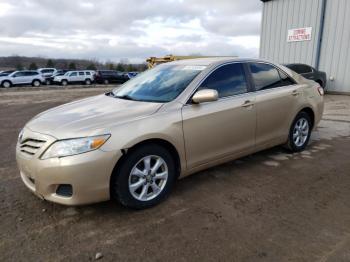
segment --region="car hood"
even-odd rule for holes
[[[96,96],[62,105],[46,111],[38,115],[28,122],[26,127],[35,132],[50,135],[58,139],[81,137],[93,135],[98,135],[109,132],[111,127],[127,122],[136,120],[145,117],[154,113],[163,105],[159,103],[155,103],[135,101],[121,99],[105,95]]]

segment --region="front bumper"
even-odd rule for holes
[[[101,150],[97,150],[77,155],[59,158],[55,158],[43,160],[39,159],[41,155],[54,140],[54,138],[33,132],[25,128],[23,136],[28,136],[37,138],[37,136],[46,141],[42,147],[32,156],[23,151],[20,143],[17,144],[16,151],[16,157],[21,177],[25,185],[35,194],[43,199],[65,205],[81,205],[104,201],[110,199],[110,178],[117,160],[121,157],[121,152],[106,152]],[[72,195],[68,197],[57,194],[57,188],[61,185],[71,185],[73,190]]]

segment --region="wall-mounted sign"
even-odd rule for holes
[[[287,42],[305,41],[307,41],[311,40],[312,34],[312,27],[305,27],[307,28],[303,28],[289,29],[288,31]]]

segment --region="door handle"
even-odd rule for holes
[[[246,107],[244,108],[249,107],[250,107],[254,105],[254,103],[249,100],[247,100],[243,103],[242,107]]]

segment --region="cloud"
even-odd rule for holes
[[[97,1],[81,0],[3,0],[0,4],[0,50],[2,55],[10,55],[15,53],[19,55],[44,55],[50,57],[96,58],[102,60],[116,60],[127,57],[132,61],[142,61],[148,56],[172,54],[185,55],[196,53],[200,53],[204,55],[232,55],[257,56],[258,51],[261,9],[261,3],[256,0],[222,0],[218,1],[200,0],[147,0],[143,1],[135,0],[101,0]]]

